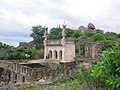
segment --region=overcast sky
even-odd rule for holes
[[[90,22],[93,23],[96,27],[97,28],[107,31],[112,31],[118,33],[120,33],[120,24],[119,26],[120,20],[120,0],[0,0],[0,42],[3,42],[8,44],[11,45],[17,46],[19,42],[24,42],[24,41],[28,42],[32,40],[29,36],[31,32],[31,27],[37,25],[41,25],[45,26],[47,24],[50,30],[50,28],[55,27],[59,25],[62,25],[65,20],[65,23],[66,21],[67,27],[76,29],[81,25],[88,26],[86,25]]]

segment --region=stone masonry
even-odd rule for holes
[[[63,24],[63,28],[62,35],[63,38],[59,40],[48,40],[48,28],[45,28],[44,39],[45,37],[44,44],[44,49],[45,47],[44,52],[44,59],[47,60],[47,59],[50,60],[48,59],[52,60],[51,59],[55,60],[66,61],[74,61],[75,55],[75,41],[70,39],[67,39],[66,36],[66,26],[67,25]]]

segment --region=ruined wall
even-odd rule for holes
[[[101,51],[102,49],[100,44],[98,43],[92,42],[90,42],[86,44],[85,47],[85,57],[88,58],[97,59],[101,57]]]
[[[40,67],[34,68],[34,74],[33,72],[34,76],[33,74],[34,78],[34,81],[39,81],[40,79],[44,79],[46,81],[52,81],[53,82],[58,80],[62,80],[66,78],[69,78],[74,74],[78,72],[76,68],[76,63],[74,62],[70,62],[68,63],[54,64],[49,67],[45,66],[46,67]]]
[[[31,81],[32,79],[31,74],[32,76],[32,70],[33,72],[32,68],[25,66],[23,66],[18,63],[14,62],[0,61],[0,83],[1,85],[5,85],[10,83],[14,83],[27,82]]]

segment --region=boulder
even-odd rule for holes
[[[88,24],[88,29],[93,29],[91,30],[95,29],[95,25],[91,23]]]

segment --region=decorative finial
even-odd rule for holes
[[[65,20],[63,26],[62,24],[63,28],[62,33],[63,41],[66,37],[66,27]]]
[[[65,30],[66,27],[65,20],[63,24],[64,25],[62,25]]]
[[[44,27],[44,37],[46,41],[48,37],[48,28],[46,24]]]

